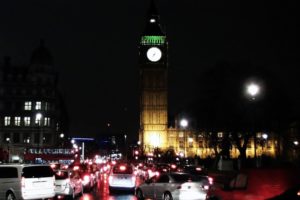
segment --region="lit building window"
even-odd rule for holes
[[[30,142],[31,144],[31,139],[30,134],[26,133],[25,133],[23,137],[23,143],[29,144]]]
[[[24,117],[24,125],[26,126],[30,126],[30,121],[31,121],[30,117]]]
[[[11,117],[6,116],[4,119],[4,124],[5,126],[9,126],[11,123]]]
[[[24,106],[24,110],[31,110],[32,108],[32,102],[28,101],[26,101]]]
[[[37,101],[35,107],[36,110],[41,110],[41,102],[39,101]]]
[[[41,115],[37,114],[35,120],[35,124],[36,124],[40,126],[41,125],[42,117]]]
[[[20,126],[21,124],[21,117],[15,117],[14,120],[14,125],[16,126]]]
[[[222,138],[223,136],[223,132],[218,132],[218,138]]]
[[[46,111],[50,110],[50,103],[49,102],[45,102],[45,109]]]
[[[44,126],[50,126],[50,118],[49,117],[45,117],[44,120]]]
[[[185,141],[181,140],[179,142],[179,148],[184,148],[184,142]]]
[[[202,140],[198,142],[199,146],[199,148],[203,148],[204,147],[203,142]]]
[[[193,138],[188,138],[189,148],[193,148]]]

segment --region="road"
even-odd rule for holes
[[[133,193],[127,192],[117,192],[113,194],[110,194],[109,192],[108,185],[108,181],[107,176],[105,173],[103,176],[102,174],[100,180],[97,185],[97,186],[92,192],[88,193],[83,193],[85,194],[77,199],[81,200],[137,200]],[[137,180],[137,184],[141,183],[139,182],[141,181]]]
[[[290,187],[296,184],[300,184],[299,178],[300,176],[300,171],[297,167],[296,169],[256,169],[248,171],[249,179],[248,186],[246,190],[239,190],[225,191],[217,187],[213,193],[215,194],[223,200],[264,200],[275,196],[280,194]],[[76,199],[83,200],[137,200],[137,198],[131,193],[122,192],[110,194],[108,188],[108,182],[107,177],[102,177],[97,186],[91,193],[86,193],[82,196]]]

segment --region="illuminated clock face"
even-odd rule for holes
[[[161,59],[162,55],[162,53],[160,49],[156,47],[152,47],[148,49],[147,53],[147,57],[150,61],[155,62],[159,61]]]

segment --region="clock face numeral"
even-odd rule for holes
[[[156,47],[152,47],[148,49],[147,52],[147,58],[152,62],[156,62],[160,60],[162,56],[162,53],[160,49]]]

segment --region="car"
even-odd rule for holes
[[[55,195],[54,184],[55,180],[54,173],[52,169],[49,165],[41,165],[19,164],[0,164],[0,199],[12,200],[19,199],[42,199],[53,198]]]
[[[81,177],[83,185],[84,191],[90,192],[92,189],[96,187],[96,186],[95,182],[96,178],[94,174],[86,171],[82,171],[84,172],[81,172]]]
[[[203,200],[207,199],[209,187],[203,184],[200,179],[190,174],[186,173],[166,173],[159,176],[155,176],[149,179],[136,188],[136,192],[135,193],[138,200],[148,199],[148,198],[152,199],[175,200]]]
[[[184,173],[188,173],[198,177],[204,185],[211,187],[213,186],[213,182],[214,182],[212,177],[208,176],[208,175],[205,171],[203,167],[204,166],[190,165],[186,165],[183,167],[183,171]]]
[[[82,182],[84,191],[89,192],[94,188],[95,188],[97,181],[96,175],[92,173],[89,169],[87,165],[83,164],[77,164],[73,166],[70,167],[75,171],[79,171],[78,172],[80,175]]]
[[[83,186],[82,181],[80,177],[80,175],[78,171],[66,170],[58,170],[56,171],[55,172],[55,192],[57,197],[66,196],[71,198],[72,199],[79,195],[83,195]]]
[[[118,164],[114,166],[113,166],[109,174],[109,189],[110,193],[111,193],[116,190],[126,190],[134,192],[136,185],[136,176],[134,172],[134,167],[130,164]]]

